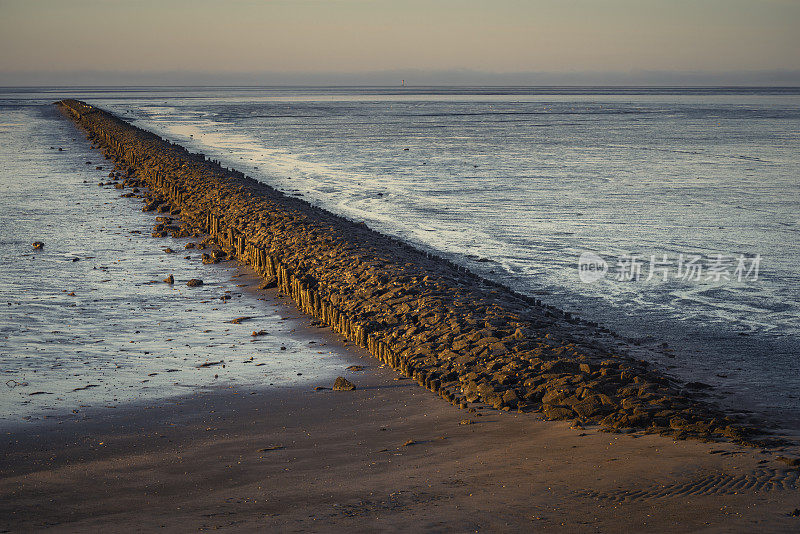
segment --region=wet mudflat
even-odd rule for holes
[[[152,228],[160,214],[143,213],[138,198],[118,198],[125,192],[108,185],[111,168],[75,128],[50,106],[9,108],[0,131],[4,166],[0,170],[0,211],[4,220],[0,227],[0,387],[0,427],[49,418],[78,419],[88,409],[183,395],[197,388],[214,389],[236,386],[263,387],[304,383],[317,377],[335,376],[342,366],[335,349],[313,337],[292,337],[299,313],[282,305],[275,295],[256,291],[260,281],[248,277],[231,262],[202,264],[203,249],[185,247],[197,239],[152,238]],[[187,287],[189,279],[202,279],[202,287]],[[172,274],[174,284],[162,281]]]

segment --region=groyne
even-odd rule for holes
[[[676,436],[749,441],[754,430],[692,395],[687,388],[641,361],[621,355],[569,333],[578,320],[552,307],[481,278],[452,263],[275,190],[240,173],[128,123],[107,112],[73,99],[56,103],[113,160],[120,187],[147,187],[142,193],[146,208],[178,215],[186,227],[206,234],[229,256],[247,264],[296,303],[298,308],[449,402],[468,410],[477,401],[501,410],[540,411],[547,419],[572,420],[581,425],[596,424],[609,431],[640,430]],[[157,231],[161,234],[175,229],[167,221]]]

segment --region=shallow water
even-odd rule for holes
[[[237,285],[255,281],[224,265],[202,265],[199,251],[183,249],[189,239],[155,239],[150,234],[156,217],[141,212],[141,200],[118,197],[124,191],[96,185],[107,178],[110,166],[52,106],[3,107],[0,129],[0,263],[0,426],[22,420],[35,421],[43,417],[79,417],[88,409],[185,395],[201,389],[278,387],[331,381],[344,370],[341,349],[307,335],[293,335],[299,313]],[[199,277],[205,284],[198,288],[186,287],[186,280]],[[234,325],[228,321],[245,315],[253,318]],[[171,286],[161,281],[172,272],[176,283]],[[44,249],[34,251],[31,242],[44,241]],[[264,329],[270,334],[254,337],[250,333]],[[175,253],[163,252],[169,246]],[[222,363],[203,367],[203,363]]]
[[[728,404],[769,413],[800,425],[798,337],[800,330],[800,160],[800,94],[797,90],[485,89],[184,89],[78,90],[71,93],[287,192],[444,255],[476,271],[658,348],[666,340],[674,351],[664,351],[661,358],[675,375],[714,384]],[[595,283],[581,283],[577,261],[584,251],[600,255],[611,272]],[[706,273],[700,280],[681,279],[677,272],[679,257],[700,256]],[[641,260],[642,276],[632,281],[619,276],[631,256]],[[748,268],[760,256],[758,276],[737,280],[736,262],[740,257]],[[709,269],[718,255],[729,264],[718,282]],[[651,257],[667,260],[654,275],[648,278]],[[7,97],[30,102],[47,94],[19,93]]]

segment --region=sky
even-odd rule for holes
[[[11,85],[31,80],[71,83],[77,73],[122,80],[242,79],[270,82],[323,79],[364,80],[382,76],[432,79],[454,75],[517,80],[520,73],[539,73],[546,78],[618,77],[664,77],[673,72],[676,80],[741,74],[742,79],[773,79],[800,74],[800,0],[279,0],[0,0],[0,84]]]

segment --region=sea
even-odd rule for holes
[[[287,193],[454,261],[483,276],[611,329],[632,348],[645,348],[664,371],[683,380],[708,384],[710,398],[728,407],[762,416],[787,430],[800,428],[800,88],[474,87],[210,87],[66,88],[0,88],[0,374],[0,419],[33,421],[83,407],[162,398],[193,388],[277,387],[286,381],[319,379],[335,375],[339,356],[293,337],[278,307],[237,286],[234,269],[185,260],[184,242],[150,238],[151,218],[113,188],[96,186],[108,172],[107,165],[51,103],[62,98],[79,98]],[[177,280],[196,276],[210,281],[199,290],[156,282],[173,271]],[[257,326],[276,333],[256,343],[246,337]],[[233,316],[254,316],[257,323],[226,324]],[[227,366],[202,367],[202,363],[224,360]],[[31,249],[33,240],[46,243],[41,251]],[[222,303],[219,296],[227,291],[236,296]]]

